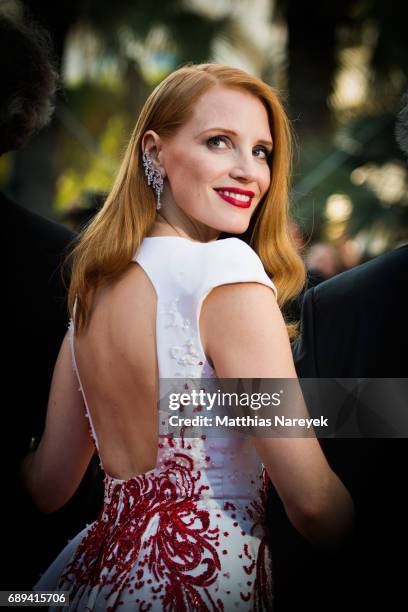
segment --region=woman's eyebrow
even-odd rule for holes
[[[212,127],[204,130],[197,135],[200,136],[206,132],[211,131],[219,131],[231,134],[237,136],[239,135],[234,131],[230,129],[221,127]],[[256,141],[267,146],[272,147],[273,145],[272,141],[268,140],[260,139]]]

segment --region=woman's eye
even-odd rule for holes
[[[271,151],[270,151],[266,148],[262,146],[256,148],[255,151],[259,151],[263,154],[258,157],[261,159],[269,160],[270,154],[271,156]]]
[[[228,137],[220,135],[215,136],[211,137],[207,140],[207,146],[212,148],[221,149],[220,143],[224,143],[227,147],[230,141]],[[271,153],[266,147],[262,146],[257,146],[259,147],[255,147],[254,151],[258,153],[258,152],[262,153],[255,156],[259,158],[266,161],[269,161]]]
[[[224,136],[213,136],[207,140],[207,145],[212,146],[216,148],[220,148],[218,145],[218,143],[222,142],[225,144],[227,140],[228,139]]]

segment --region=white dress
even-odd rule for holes
[[[69,610],[201,611],[272,610],[272,575],[270,553],[265,536],[265,513],[266,473],[249,438],[235,436],[216,438],[202,436],[198,438],[172,437],[159,434],[157,463],[155,469],[123,481],[105,474],[104,504],[98,519],[72,539],[35,585],[34,590],[66,590],[70,592]],[[256,253],[241,240],[233,238],[207,243],[199,243],[173,236],[145,238],[133,259],[145,270],[157,293],[157,354],[160,378],[214,378],[215,374],[205,357],[199,334],[199,316],[203,299],[215,286],[240,282],[258,282],[276,291]],[[73,324],[71,319],[70,332],[73,363],[83,393],[73,349]],[[91,431],[97,450],[98,439],[84,398]]]

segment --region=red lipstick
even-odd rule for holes
[[[251,204],[252,199],[255,195],[255,193],[251,191],[245,190],[235,187],[222,187],[218,188],[215,188],[215,190],[221,199],[235,206],[242,208],[249,208]],[[236,194],[240,196],[240,198],[236,198],[231,194]]]

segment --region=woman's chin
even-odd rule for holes
[[[243,234],[247,230],[249,225],[249,221],[244,222],[241,220],[239,221],[223,223],[221,228],[219,228],[221,232],[231,234]]]

